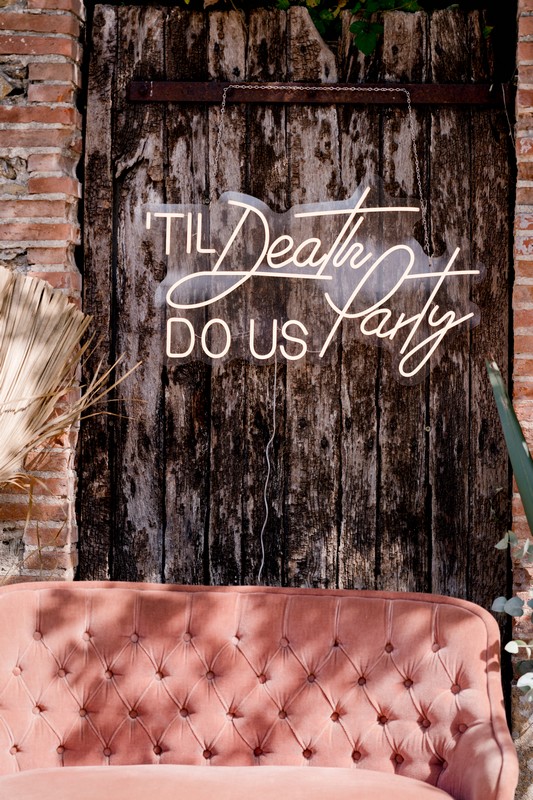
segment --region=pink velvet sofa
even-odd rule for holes
[[[504,717],[500,679],[498,629],[490,614],[465,601],[429,595],[246,587],[192,587],[92,582],[88,583],[29,583],[0,588],[0,799],[5,800],[295,800],[512,800],[517,779],[517,759]]]

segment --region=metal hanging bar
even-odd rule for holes
[[[362,84],[359,92],[356,84],[324,84],[324,88],[298,83],[250,83],[249,87],[231,88],[227,94],[227,103],[315,105],[345,104],[350,105],[406,105],[405,89],[410,93],[412,105],[499,106],[512,107],[514,87],[510,84],[393,84],[389,83],[373,84]],[[132,102],[164,102],[221,104],[224,90],[231,86],[231,82],[214,82],[145,81],[138,80],[130,82],[127,88],[127,99]],[[367,89],[376,89],[372,94]]]

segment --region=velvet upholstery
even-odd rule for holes
[[[431,595],[248,587],[190,587],[92,582],[19,584],[0,589],[0,774],[51,767],[100,765],[281,766],[339,767],[413,778],[440,788],[456,800],[511,800],[517,779],[516,755],[505,722],[500,681],[498,627],[488,612],[464,601]]]

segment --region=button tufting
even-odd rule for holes
[[[302,754],[304,758],[309,759],[311,758],[312,754],[312,750],[308,748],[307,748],[303,750]]]
[[[205,749],[203,752],[203,756],[205,759],[209,759],[212,757],[212,753],[209,749]]]
[[[396,754],[394,757],[394,761],[398,764],[399,764],[403,763],[404,759],[400,754]]]
[[[157,671],[155,674],[155,679],[159,681],[161,681],[164,677],[162,671]]]
[[[260,684],[265,684],[267,680],[266,676],[263,674],[261,674],[257,676]]]
[[[378,717],[378,721],[381,725],[385,725],[388,721],[387,717],[385,715],[381,715]]]
[[[435,642],[432,646],[432,650],[433,652],[437,652],[440,650],[440,646],[439,644]]]
[[[233,636],[231,639],[232,644],[233,644],[236,646],[238,646],[240,642],[240,638],[237,636]]]
[[[42,710],[40,706],[38,705],[37,705],[33,707],[32,712],[34,715],[38,715],[40,714]]]
[[[59,745],[56,749],[57,754],[62,755],[65,751],[65,747],[61,745]]]
[[[287,712],[283,709],[279,711],[278,716],[281,719],[286,719],[287,717]]]
[[[451,692],[454,694],[458,694],[461,690],[461,687],[457,684],[453,684],[451,688]]]
[[[441,767],[443,770],[447,768],[448,765],[446,761],[443,761]]]
[[[19,750],[18,746],[14,745],[9,749],[10,754],[15,755],[19,752]]]
[[[162,747],[158,745],[155,745],[153,749],[154,754],[157,755],[161,755],[162,753]]]
[[[358,683],[360,686],[364,686],[366,683],[366,678],[362,676],[358,678]]]
[[[206,676],[207,680],[213,680],[215,676],[214,672],[210,670],[206,673]]]
[[[89,632],[87,631],[85,631],[82,636],[82,639],[85,641],[89,641],[91,638],[91,636]]]
[[[37,641],[42,639],[42,633],[39,631],[35,631],[33,634],[33,639]]]
[[[22,672],[22,669],[19,667],[17,666],[13,668],[12,672],[14,676],[20,676]]]
[[[413,686],[413,681],[410,679],[406,679],[404,682],[404,686],[409,689],[410,688]]]
[[[87,710],[84,708],[80,708],[79,711],[79,716],[82,717],[86,717],[87,715]]]
[[[387,653],[391,653],[394,649],[393,645],[391,643],[387,643],[384,648]]]
[[[185,632],[182,637],[183,641],[186,642],[190,642],[192,639],[192,635],[189,633],[191,632]]]
[[[333,643],[333,647],[335,647],[335,648],[340,646],[340,644],[338,640],[335,640]]]
[[[111,670],[107,669],[104,674],[106,679],[112,679],[113,677],[113,673]]]
[[[467,725],[465,724],[460,724],[458,727],[458,729],[460,733],[464,733],[467,729]]]
[[[280,641],[280,646],[282,647],[286,647],[289,645],[289,641],[286,637],[282,637]]]
[[[254,750],[254,756],[259,757],[262,755],[263,755],[263,749],[260,747],[256,747]]]
[[[179,715],[184,718],[188,717],[189,715],[188,709],[184,707],[182,707],[179,712]]]
[[[105,749],[104,747],[103,754],[106,758],[107,757],[111,756],[111,750],[109,747],[106,747]]]
[[[315,682],[316,678],[316,676],[312,673],[307,676],[307,680],[310,684],[311,683]]]
[[[137,633],[132,633],[130,637],[130,641],[133,643],[137,643],[139,641],[139,637]]]
[[[60,668],[59,670],[58,668],[57,676],[60,678],[64,678],[66,675],[66,671],[64,668]]]
[[[138,716],[138,711],[135,709],[131,709],[129,712],[129,717],[132,719],[136,719]]]
[[[227,719],[232,720],[236,717],[236,716],[235,712],[231,711],[228,711],[226,715]]]
[[[427,719],[422,719],[421,724],[423,728],[429,728],[431,724],[429,720]]]
[[[340,716],[340,714],[336,711],[334,711],[331,715],[330,717],[332,721],[336,722],[339,720]]]
[[[360,752],[355,750],[355,751],[352,752],[352,757],[353,761],[358,762],[361,758],[361,754]]]

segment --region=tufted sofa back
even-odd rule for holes
[[[502,769],[502,755],[510,744],[503,714],[498,658],[498,628],[490,615],[471,603],[443,597],[364,592],[238,587],[192,587],[107,583],[34,583],[0,589],[0,773],[63,765],[178,763],[202,765],[314,765],[364,768],[399,773],[435,784],[451,792],[471,758],[489,757],[496,777]]]

